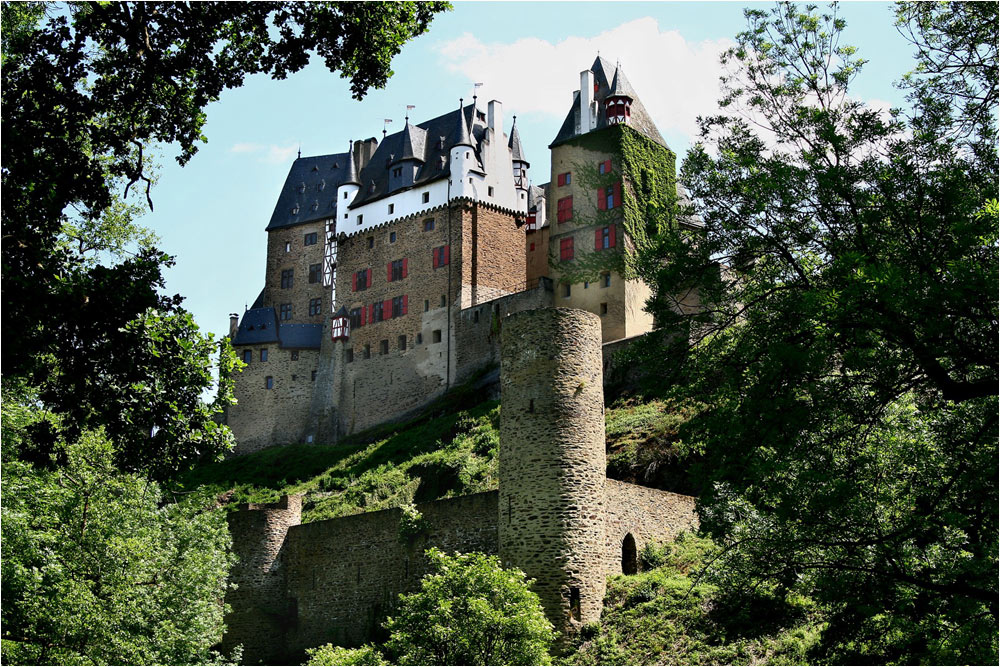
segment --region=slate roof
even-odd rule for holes
[[[529,188],[527,204],[529,211],[543,204],[546,197],[548,184],[547,183],[540,186],[531,185]]]
[[[515,115],[508,144],[508,148],[510,148],[511,152],[512,161],[521,161],[530,166],[526,158],[516,126],[516,117]]]
[[[603,101],[610,94],[616,72],[617,72],[620,91],[632,98],[628,125],[650,139],[669,149],[667,145],[641,101],[622,71],[616,68],[607,60],[598,56],[591,67],[598,89],[594,97],[598,102],[598,111],[595,131],[608,126],[604,111]],[[575,91],[573,105],[549,148],[553,147],[569,140],[576,136],[576,127],[579,123],[579,91]]]
[[[340,184],[347,181],[349,172],[349,152],[295,159],[280,193],[269,223],[266,228],[267,231],[333,217],[336,215],[337,189]]]
[[[255,345],[269,343],[279,343],[280,348],[320,349],[323,324],[279,324],[274,307],[254,307],[244,313],[235,336],[232,341],[232,345]]]
[[[470,104],[455,110],[416,125],[409,124],[401,131],[387,135],[377,148],[368,164],[360,171],[359,178],[362,187],[349,208],[355,208],[403,190],[403,189],[388,190],[389,170],[392,164],[401,160],[408,149],[405,142],[409,141],[413,159],[422,162],[414,178],[413,188],[451,176],[448,161],[451,148],[456,145],[468,145],[474,149],[480,142],[486,129],[485,123],[477,118],[474,105]],[[477,153],[476,157],[481,168],[481,159]],[[463,132],[468,138],[462,138]]]

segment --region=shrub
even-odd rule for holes
[[[390,664],[384,658],[381,652],[374,645],[366,645],[362,647],[352,649],[326,644],[306,651],[310,659],[304,664],[312,666],[347,666],[360,665],[385,666]]]
[[[555,636],[552,626],[544,615],[538,596],[529,589],[529,582],[521,570],[503,570],[497,557],[476,553],[447,555],[435,548],[425,552],[432,563],[432,572],[424,577],[419,592],[400,596],[399,616],[387,619],[385,627],[391,635],[385,647],[400,664],[467,665],[487,665],[550,664],[548,649]]]

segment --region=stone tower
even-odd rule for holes
[[[245,655],[268,664],[284,656],[286,650],[284,638],[288,619],[294,619],[297,611],[288,604],[285,573],[281,563],[281,552],[289,528],[301,523],[302,495],[283,496],[277,503],[244,505],[227,516],[230,532],[233,538],[233,548],[239,560],[232,570],[229,580],[239,588],[226,594],[233,611],[226,616],[227,631],[222,642],[223,651],[228,652],[239,643],[243,645]]]
[[[515,314],[504,320],[501,338],[501,404],[499,472],[499,554],[505,566],[516,566],[536,581],[533,588],[540,595],[546,614],[563,636],[576,632],[582,624],[600,619],[605,590],[604,553],[606,458],[602,367],[601,326],[599,316],[582,310],[540,309]]]

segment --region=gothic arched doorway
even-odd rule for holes
[[[638,563],[636,543],[634,538],[630,532],[624,538],[622,544],[622,572],[627,575],[636,574],[638,571]]]

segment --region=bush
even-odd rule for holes
[[[351,649],[327,644],[306,651],[310,659],[304,664],[312,666],[347,666],[360,665],[385,666],[390,664],[384,658],[381,652],[374,645],[366,645],[360,648]]]
[[[424,577],[419,592],[400,596],[401,607],[398,616],[387,619],[385,627],[391,635],[385,647],[400,664],[461,665],[489,665],[550,664],[548,649],[555,636],[552,626],[544,615],[538,596],[529,589],[529,582],[521,570],[503,570],[497,557],[476,553],[449,556],[435,548],[425,552],[432,563],[432,572]]]

